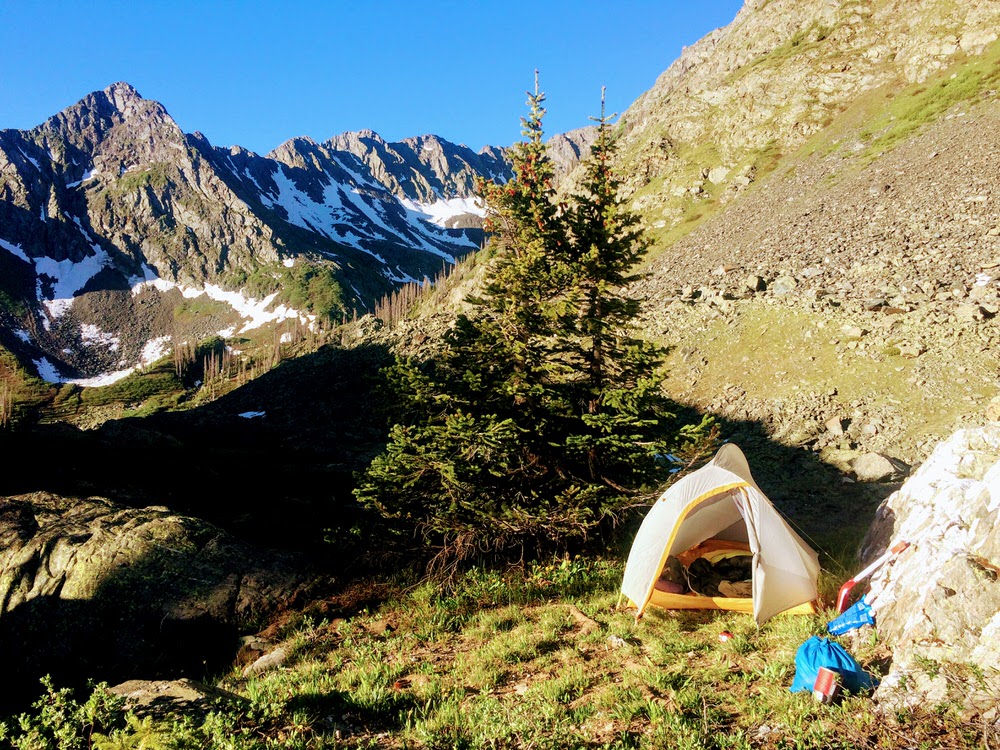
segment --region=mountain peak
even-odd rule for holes
[[[288,164],[294,164],[305,154],[314,152],[320,145],[312,138],[308,136],[296,136],[285,141],[275,148],[268,152],[267,157]]]
[[[142,109],[148,109],[159,112],[163,116],[167,116],[166,111],[159,102],[144,99],[132,85],[123,81],[112,84],[100,92],[96,92],[92,97],[97,100],[104,99],[113,111],[117,112],[126,117],[131,112]]]
[[[376,131],[369,129],[363,129],[352,133],[344,133],[343,135],[349,137],[353,135],[358,139],[369,139],[379,143],[387,143]]]
[[[93,91],[74,104],[43,122],[36,130],[50,137],[54,134],[92,157],[96,149],[120,127],[131,128],[140,124],[147,129],[147,133],[155,132],[157,141],[165,139],[175,144],[180,143],[184,136],[179,127],[162,105],[157,101],[143,98],[133,86],[126,82],[119,81],[102,90]],[[127,161],[134,164],[139,152],[134,143]],[[124,147],[123,142],[114,148]]]
[[[81,126],[78,121],[85,113],[90,112],[109,121],[125,121],[137,116],[151,116],[174,124],[164,107],[156,101],[144,99],[132,85],[123,81],[118,81],[101,90],[92,92],[79,101],[48,120],[44,125],[57,129],[64,127],[66,122],[75,123],[71,129],[77,129]]]
[[[104,93],[111,99],[122,100],[126,100],[143,99],[134,86],[124,81],[120,81],[112,84],[104,89]]]

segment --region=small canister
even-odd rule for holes
[[[832,703],[839,691],[841,678],[840,674],[834,670],[824,667],[819,667],[813,689],[813,696],[819,703],[828,704]]]

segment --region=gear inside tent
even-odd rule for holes
[[[725,444],[709,463],[669,486],[648,512],[636,535],[627,560],[621,592],[637,610],[638,619],[650,604],[666,609],[717,609],[747,612],[760,624],[782,612],[807,614],[815,612],[819,566],[817,553],[799,537],[755,483],[744,453],[734,444]]]

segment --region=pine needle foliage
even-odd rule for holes
[[[514,179],[506,183],[480,182],[478,188],[487,205],[490,265],[482,293],[446,336],[442,352],[430,362],[399,360],[384,373],[396,408],[386,448],[361,476],[355,494],[361,503],[413,530],[435,554],[431,563],[450,571],[462,560],[566,550],[612,528],[623,513],[666,479],[663,455],[706,441],[710,425],[681,425],[672,414],[657,377],[662,352],[638,336],[635,326],[641,303],[627,294],[635,266],[649,248],[637,218],[623,203],[612,165],[614,147],[609,118],[602,113],[582,189],[566,202],[558,201],[543,136],[544,94],[539,91],[536,76],[535,93],[528,93],[528,116],[521,119],[524,140],[513,149]]]

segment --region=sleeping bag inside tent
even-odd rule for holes
[[[637,608],[638,619],[650,604],[666,609],[722,609],[751,613],[759,625],[778,613],[814,613],[819,569],[818,556],[792,529],[753,480],[745,455],[736,445],[726,443],[706,465],[670,485],[648,512],[636,534],[627,562],[620,592]]]

